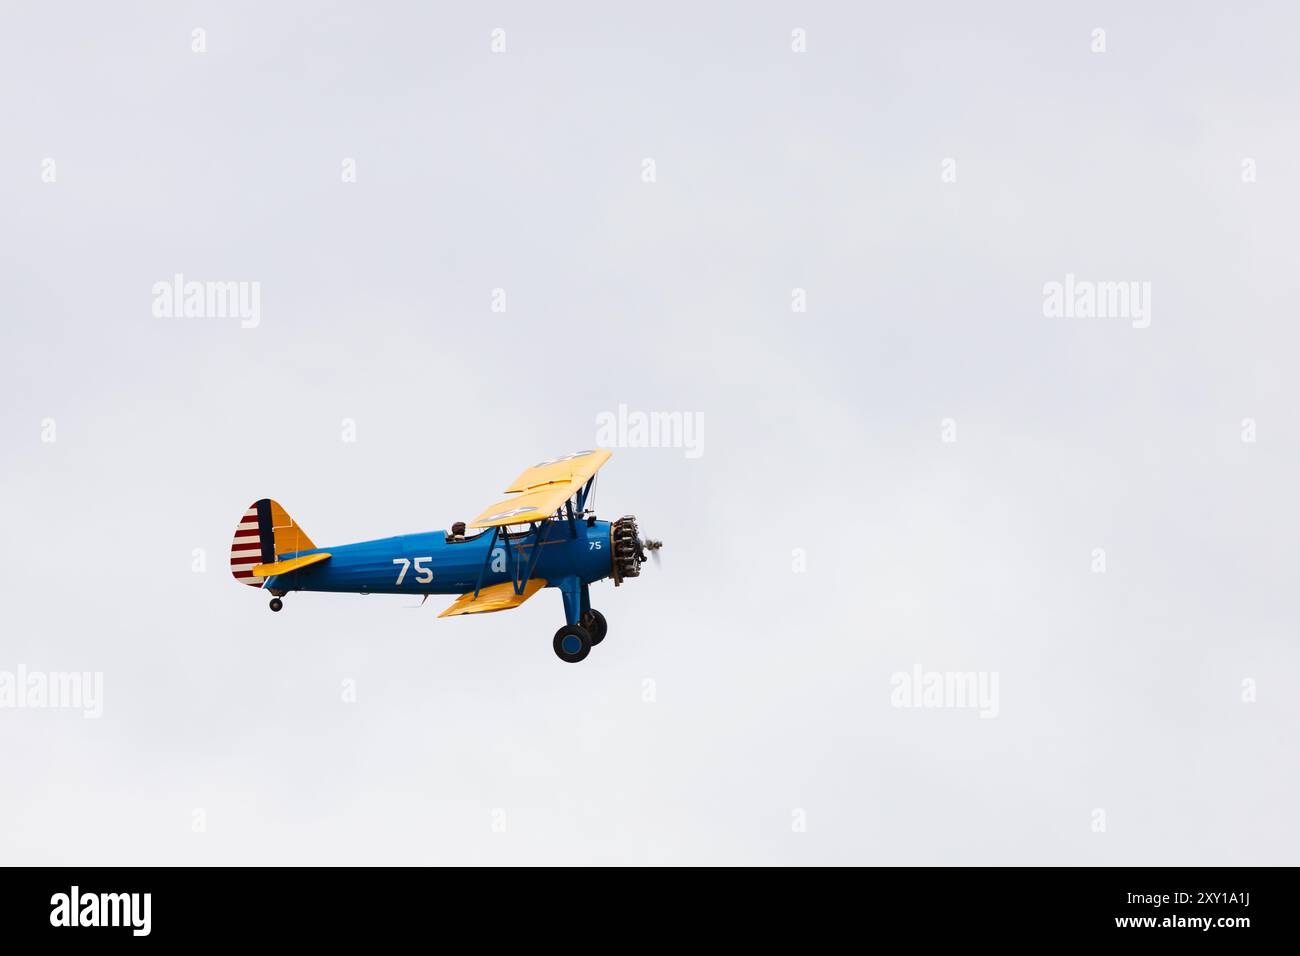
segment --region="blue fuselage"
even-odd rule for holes
[[[533,578],[545,579],[550,587],[590,583],[612,575],[610,522],[578,520],[571,524],[562,520],[545,522],[540,529],[541,543],[537,544],[538,533],[531,532],[493,539],[491,529],[464,541],[447,541],[447,532],[440,530],[321,548],[292,555],[280,555],[281,559],[327,551],[331,556],[327,561],[265,580],[267,590],[410,594],[461,594],[505,582],[524,579],[531,566]]]

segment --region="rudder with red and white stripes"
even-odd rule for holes
[[[253,574],[253,569],[259,565],[273,563],[287,555],[315,549],[315,545],[283,508],[274,499],[259,499],[247,508],[236,527],[231,550],[231,568],[233,576],[242,583],[256,587],[262,587],[265,578]]]

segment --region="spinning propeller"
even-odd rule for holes
[[[641,566],[646,560],[646,552],[648,551],[658,567],[660,560],[658,553],[664,543],[658,540],[644,539],[640,537],[634,516],[626,516],[613,523],[612,534],[614,553],[614,579],[617,586],[624,579],[639,576]]]
[[[640,541],[643,551],[648,551],[656,567],[661,567],[661,558],[659,552],[663,546],[662,540],[658,540],[647,538]]]

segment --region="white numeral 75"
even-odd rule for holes
[[[426,564],[432,560],[431,556],[416,557],[413,561],[416,572],[416,582],[423,584],[429,584],[433,578],[432,570]],[[412,564],[412,561],[404,558],[395,558],[392,563],[401,565],[395,584],[400,586]]]

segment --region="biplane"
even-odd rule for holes
[[[514,609],[546,587],[561,593],[566,622],[554,635],[553,650],[563,662],[581,662],[606,635],[608,622],[590,603],[589,585],[610,577],[616,586],[639,575],[648,553],[656,555],[663,542],[641,538],[634,515],[611,521],[599,520],[588,507],[598,471],[612,457],[610,451],[597,448],[543,461],[525,470],[506,490],[508,497],[488,507],[472,522],[456,522],[448,529],[319,548],[279,503],[266,497],[250,505],[237,525],[231,551],[231,570],[237,581],[269,591],[271,611],[281,611],[284,596],[292,591],[403,594],[426,597],[436,594],[459,594],[440,618]]]

